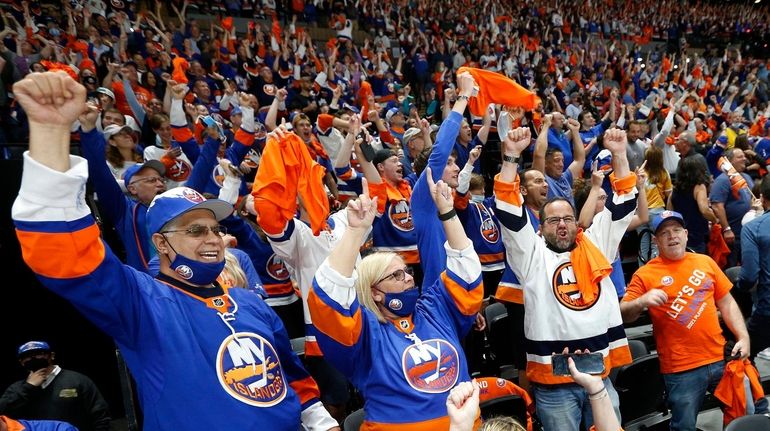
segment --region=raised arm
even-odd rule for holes
[[[579,134],[580,124],[574,119],[570,118],[567,122],[568,127],[571,132],[571,138],[573,145],[573,160],[568,167],[571,173],[573,178],[581,178],[586,156],[585,149],[583,145],[582,140]]]
[[[537,170],[545,174],[545,158],[548,146],[548,133],[552,120],[552,114],[548,114],[544,116],[543,115],[541,129],[536,141],[533,156],[533,161],[532,168]]]

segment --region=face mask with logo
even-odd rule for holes
[[[385,298],[383,304],[386,309],[395,315],[401,317],[405,317],[411,315],[414,311],[419,295],[419,290],[415,287],[396,293],[388,293],[380,290],[380,292],[384,294]]]
[[[214,282],[223,270],[225,266],[225,261],[223,258],[220,262],[207,263],[196,261],[177,253],[170,265],[171,269],[175,271],[184,279],[190,283],[196,285],[208,285]]]
[[[50,363],[48,358],[35,357],[27,361],[23,364],[23,368],[30,372],[34,372],[49,367]]]
[[[471,201],[475,203],[479,203],[479,204],[484,202],[485,197],[484,195],[480,195],[472,194],[471,197]]]

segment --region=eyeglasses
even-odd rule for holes
[[[149,183],[164,182],[164,179],[161,177],[154,176],[156,177],[137,178],[128,185],[130,185],[138,183],[143,182]]]
[[[571,224],[575,223],[575,219],[576,220],[574,216],[565,216],[563,217],[549,217],[545,218],[545,223],[553,226],[558,225],[562,220],[566,224]]]
[[[395,281],[404,281],[406,274],[413,276],[413,269],[410,267],[403,267],[405,268],[399,269],[384,277],[375,283],[375,285],[380,283],[392,277]]]
[[[176,230],[171,230],[160,232],[161,234],[167,233],[171,233],[180,232],[184,234],[193,238],[200,238],[206,236],[210,231],[216,235],[221,237],[227,234],[227,229],[223,226],[219,225],[215,226],[195,225],[192,225],[186,229]]]

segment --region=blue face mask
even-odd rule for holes
[[[389,311],[395,315],[401,317],[405,317],[411,315],[414,311],[419,295],[419,290],[415,287],[396,293],[388,293],[380,291],[385,297],[383,305]]]
[[[214,282],[224,269],[225,263],[224,259],[219,262],[207,263],[196,261],[177,253],[173,261],[170,265],[171,269],[173,270],[189,283],[196,285],[208,285]]]
[[[471,201],[475,203],[483,203],[485,198],[485,196],[483,195],[478,195],[472,194],[471,197]]]

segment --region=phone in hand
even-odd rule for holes
[[[376,151],[372,145],[364,138],[364,140],[360,145],[361,151],[363,156],[366,160],[368,162],[374,161],[373,160],[375,156],[376,152]]]
[[[555,354],[551,356],[553,375],[566,376],[570,375],[567,358],[572,357],[577,369],[583,373],[595,375],[602,375],[605,371],[604,356],[600,353],[589,353],[581,354],[570,353],[566,354]]]

